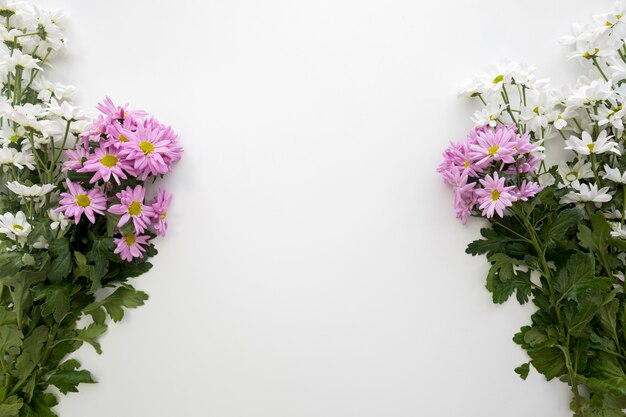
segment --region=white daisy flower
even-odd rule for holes
[[[562,183],[559,184],[559,188],[563,188],[569,186],[576,189],[580,189],[580,179],[593,178],[593,171],[590,163],[580,160],[570,167],[566,162],[561,161],[558,165],[558,172],[562,179]]]
[[[14,215],[12,213],[8,212],[3,215],[0,215],[0,233],[5,234],[9,239],[23,243],[33,227],[26,221],[25,215],[21,210]]]
[[[585,131],[580,138],[572,136],[567,140],[565,142],[567,146],[563,149],[572,150],[582,155],[599,154],[610,152],[616,153],[617,155],[621,155],[617,143],[611,140],[612,136],[607,136],[607,131],[603,131],[599,134],[598,138],[594,141],[589,133]]]
[[[596,184],[589,185],[582,183],[578,191],[571,192],[561,198],[560,204],[579,203],[591,202],[598,203],[604,203],[610,201],[612,197],[608,192],[610,187],[604,187],[599,190]]]
[[[19,196],[32,198],[37,197],[41,197],[49,193],[57,187],[52,184],[48,184],[27,186],[22,184],[17,181],[13,181],[8,183],[7,184],[7,188]]]

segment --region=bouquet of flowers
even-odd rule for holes
[[[623,9],[597,16],[588,26],[574,26],[575,34],[562,40],[574,48],[571,58],[581,60],[585,73],[573,88],[552,89],[547,80],[537,79],[533,68],[510,62],[493,68],[489,73],[471,80],[464,89],[465,94],[480,101],[482,107],[473,116],[475,127],[464,141],[450,144],[443,154],[444,160],[438,170],[454,192],[454,206],[458,218],[464,223],[472,216],[486,219],[489,225],[481,230],[482,238],[469,244],[466,252],[473,255],[485,254],[491,266],[487,276],[487,288],[492,294],[494,303],[503,303],[513,295],[522,304],[531,300],[536,308],[528,323],[512,339],[528,353],[529,361],[514,370],[525,380],[531,366],[549,380],[556,378],[570,385],[573,397],[570,407],[576,417],[625,416],[626,400],[626,295],[625,291],[626,247],[626,160],[624,156],[626,104],[626,17]],[[545,145],[557,151],[548,156],[559,164],[547,166]]]
[[[94,382],[93,376],[69,355],[87,342],[100,354],[98,337],[106,331],[108,319],[119,322],[127,309],[142,305],[148,296],[127,282],[151,269],[148,259],[157,254],[152,240],[167,231],[167,211],[172,195],[166,191],[153,189],[155,180],[170,172],[174,163],[180,159],[182,150],[172,129],[144,112],[116,105],[108,97],[97,107],[101,114],[93,119],[70,103],[74,88],[46,80],[43,69],[64,49],[65,41],[61,29],[63,13],[45,11],[29,4],[0,2],[0,199],[0,417],[29,416],[56,416],[52,409],[57,403],[57,393],[76,392],[78,384]]]

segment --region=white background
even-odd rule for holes
[[[548,383],[533,370],[525,383],[512,370],[527,359],[510,338],[527,321],[530,310],[512,303],[494,307],[485,288],[486,260],[465,255],[465,245],[478,236],[479,221],[464,227],[454,219],[451,194],[434,171],[449,140],[464,139],[473,106],[456,96],[460,82],[503,57],[538,64],[540,74],[560,84],[571,79],[577,68],[557,39],[570,31],[570,24],[611,8],[609,0],[527,1],[304,0],[106,1],[38,0],[42,7],[61,7],[70,14],[68,55],[56,67],[56,79],[79,86],[78,103],[91,108],[104,96],[145,109],[176,128],[187,153],[165,185],[175,193],[169,236],[160,242],[154,269],[135,283],[152,296],[145,307],[133,311],[102,338],[103,356],[82,350],[80,358],[101,382],[62,399],[61,417],[209,416],[216,417],[403,417],[413,416],[568,417],[569,391],[558,381]]]

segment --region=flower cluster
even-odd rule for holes
[[[146,272],[153,266],[148,260],[156,255],[155,238],[167,232],[167,212],[172,196],[168,191],[151,188],[157,180],[170,172],[182,153],[174,131],[142,111],[134,111],[115,104],[108,98],[98,105],[99,115],[95,118],[71,103],[75,88],[45,79],[45,68],[66,46],[62,31],[63,14],[22,3],[0,0],[0,183],[0,373],[0,415],[8,417],[27,416],[57,416],[52,409],[57,403],[57,395],[49,389],[54,386],[62,393],[77,392],[79,384],[95,382],[89,372],[81,368],[77,359],[67,357],[86,343],[101,351],[97,338],[106,331],[108,319],[119,322],[127,309],[141,306],[148,297],[127,281]]]
[[[626,19],[624,6],[612,12],[594,16],[593,22],[584,26],[574,24],[574,34],[563,38],[563,43],[573,48],[570,58],[581,62],[585,70],[574,86],[555,90],[544,80],[535,80],[534,69],[510,62],[494,67],[489,73],[474,78],[464,89],[465,94],[480,101],[480,108],[472,118],[476,126],[465,143],[454,143],[447,148],[439,171],[454,190],[454,203],[457,215],[464,223],[471,214],[481,214],[487,221],[480,238],[468,245],[467,254],[486,255],[490,265],[486,283],[495,303],[502,303],[513,296],[522,304],[532,300],[535,310],[527,326],[522,327],[513,340],[528,352],[529,360],[514,370],[525,380],[531,366],[548,379],[556,378],[570,385],[573,398],[571,409],[578,416],[626,416],[626,284],[626,131]],[[556,152],[545,159],[556,161],[556,166],[546,167],[543,144]]]
[[[496,127],[480,127],[471,131],[466,141],[452,144],[443,152],[444,161],[438,168],[446,183],[452,187],[454,192],[454,205],[457,216],[464,224],[471,214],[477,210],[485,217],[490,218],[497,214],[502,218],[506,208],[511,206],[513,202],[527,199],[536,195],[543,188],[536,182],[538,170],[543,159],[543,148],[537,144],[531,143],[529,134],[520,135],[515,125],[504,126],[500,124]]]
[[[159,191],[151,202],[146,199],[146,189],[143,183],[151,177],[160,177],[170,172],[174,163],[181,158],[182,149],[178,144],[176,135],[171,128],[150,117],[143,111],[129,110],[126,105],[117,107],[108,96],[98,107],[101,113],[88,131],[81,135],[74,149],[66,151],[67,159],[64,163],[64,169],[78,181],[66,180],[67,192],[62,193],[58,210],[78,224],[84,214],[89,222],[95,223],[97,215],[104,216],[107,212],[119,217],[115,239],[116,247],[115,252],[123,259],[129,261],[142,256],[151,238],[148,232],[163,236],[167,229],[166,216],[171,194],[164,190]]]

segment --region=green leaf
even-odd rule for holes
[[[49,243],[49,251],[52,257],[52,262],[50,266],[50,270],[48,272],[48,278],[53,282],[59,282],[68,276],[72,270],[73,262],[68,240],[63,238],[64,239],[56,239]]]
[[[565,309],[565,325],[571,335],[577,337],[581,336],[587,329],[588,324],[589,324],[601,307],[603,302],[603,295],[597,290],[590,290],[580,295],[578,303],[570,302]]]
[[[17,252],[6,252],[1,254],[0,255],[0,278],[8,277],[13,276],[21,269],[22,265],[22,255]]]
[[[96,338],[102,335],[107,329],[107,325],[95,322],[86,327],[80,330],[76,337],[92,345],[98,354],[102,354],[102,350],[100,344],[96,340]]]
[[[570,208],[560,212],[553,222],[547,223],[543,226],[540,232],[540,235],[543,239],[546,245],[552,242],[562,240],[570,229],[579,224],[582,218],[582,213],[580,209],[576,208]]]
[[[595,277],[595,257],[591,254],[585,254],[580,252],[571,256],[567,261],[565,267],[560,269],[555,280],[554,288],[561,294],[560,300],[571,298],[575,300],[579,297],[581,293],[594,288],[603,291],[608,291],[611,286],[611,282],[607,277]]]
[[[23,405],[23,400],[15,396],[11,396],[4,401],[0,406],[0,417],[17,417]]]
[[[577,235],[581,245],[595,253],[602,259],[606,259],[608,255],[608,247],[607,243],[610,238],[611,227],[606,220],[603,213],[598,212],[590,216],[591,224],[591,229],[582,222],[579,226],[579,231]]]
[[[596,393],[607,394],[607,393],[619,396],[626,396],[626,375],[622,369],[616,357],[603,352],[598,352],[597,356],[590,362],[590,370],[592,376],[588,378],[586,383],[589,388]]]
[[[85,370],[78,370],[80,363],[74,359],[70,359],[59,366],[59,367],[47,380],[48,384],[56,386],[63,394],[67,394],[69,392],[78,392],[77,386],[82,383],[95,383],[89,371]]]
[[[52,315],[56,322],[61,322],[66,316],[70,310],[70,303],[71,287],[68,285],[54,284],[49,286],[45,286],[39,297],[41,298],[45,297],[45,301],[42,305],[41,312],[44,317]]]
[[[530,363],[525,363],[515,368],[515,372],[525,381],[529,373],[529,367]]]
[[[83,254],[78,251],[75,251],[74,254],[75,265],[74,272],[74,278],[83,277],[90,279],[92,274],[91,273],[91,269],[87,262],[87,258]]]
[[[94,319],[97,323],[102,323],[102,321],[98,320],[94,314],[97,310],[101,310],[101,307],[104,307],[113,321],[118,322],[124,317],[124,308],[134,308],[143,305],[148,296],[145,292],[138,291],[129,285],[121,285],[110,295],[103,300],[102,301],[93,303],[86,307],[84,311],[87,314],[91,314]],[[95,313],[100,318],[102,317],[97,313]]]
[[[24,339],[22,352],[18,357],[15,364],[14,376],[19,379],[26,379],[39,362],[43,348],[48,336],[48,327],[41,325],[33,330],[33,331],[28,337]]]
[[[532,287],[530,279],[530,272],[518,271],[513,270],[515,265],[525,265],[524,261],[511,258],[505,254],[497,253],[488,258],[492,264],[487,277],[486,287],[492,294],[493,302],[497,304],[503,303],[516,291],[517,298],[521,305],[527,302],[532,291]]]
[[[618,397],[608,394],[600,395],[602,394],[594,394],[589,401],[585,398],[582,399],[586,403],[583,407],[585,417],[624,417],[626,414],[622,411],[626,406],[626,398],[622,397]]]
[[[12,310],[5,307],[0,307],[0,354],[7,354],[13,356],[17,355],[20,352],[22,343],[23,335],[21,331],[17,327],[16,313]]]
[[[547,380],[549,380],[566,374],[567,370],[564,356],[560,349],[555,347],[541,347],[543,348],[529,349],[528,353],[531,358],[531,363],[539,373],[543,374]]]

